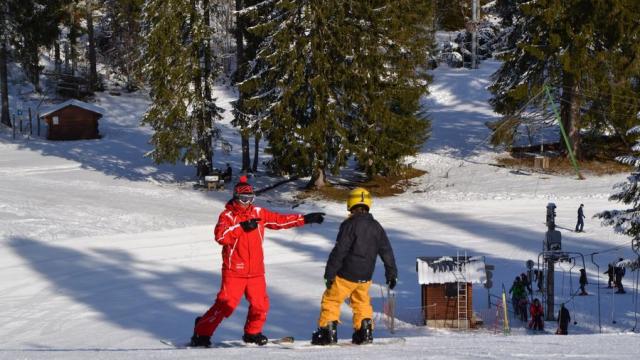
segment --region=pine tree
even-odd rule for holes
[[[615,232],[630,236],[636,238],[640,238],[640,156],[636,155],[640,152],[640,140],[632,148],[633,154],[617,157],[618,162],[635,167],[625,182],[617,183],[613,188],[618,190],[608,198],[611,201],[616,201],[630,206],[629,208],[621,210],[609,210],[598,213],[596,217],[602,219],[602,224],[608,226],[613,226]],[[636,126],[629,130],[629,135],[637,137],[640,133],[640,126]]]
[[[211,168],[213,152],[213,141],[219,140],[219,131],[215,126],[214,122],[219,119],[221,109],[216,106],[211,94],[211,87],[216,74],[211,64],[209,41],[212,35],[208,20],[210,9],[209,0],[149,0],[144,8],[145,20],[150,26],[146,37],[145,64],[144,72],[151,88],[152,105],[144,116],[143,123],[151,126],[155,131],[151,139],[154,149],[149,155],[157,162],[182,162],[197,165],[199,175],[203,175],[203,167]]]
[[[529,100],[539,93],[545,84],[550,86],[561,109],[561,121],[569,136],[573,152],[580,158],[583,154],[581,130],[602,128],[603,117],[597,113],[609,114],[608,105],[592,94],[607,94],[607,88],[615,84],[626,83],[623,87],[629,90],[637,70],[638,47],[630,42],[637,36],[638,27],[633,20],[638,11],[639,3],[631,0],[615,0],[605,3],[592,0],[539,0],[518,5],[514,34],[520,37],[513,42],[518,45],[505,53],[503,66],[494,74],[494,82],[491,88],[494,95],[491,101],[495,111],[507,116],[516,114],[525,104],[541,107],[544,103],[530,104]],[[614,20],[622,25],[610,27],[606,22]]]
[[[406,156],[415,154],[427,138],[429,125],[420,110],[420,97],[426,94],[430,77],[426,72],[428,65],[428,55],[433,46],[430,16],[434,10],[430,1],[389,1],[382,0],[368,4],[353,5],[352,27],[356,30],[349,41],[359,45],[341,51],[350,52],[353,57],[343,80],[344,92],[341,100],[343,113],[350,119],[346,123],[350,133],[350,150],[355,156],[361,169],[370,177],[376,175],[397,175],[403,167],[401,161]],[[371,27],[362,27],[358,25],[365,23]]]
[[[39,78],[42,67],[39,63],[40,47],[53,44],[59,33],[58,27],[62,14],[61,8],[71,0],[3,0],[0,4],[0,95],[2,106],[0,117],[0,123],[10,126],[8,94],[8,74],[7,67],[11,57],[11,48],[15,50],[13,58],[20,62],[28,79],[33,83],[37,91],[39,91]]]
[[[273,159],[270,164],[273,170],[303,176],[312,176],[308,186],[324,186],[326,171],[338,173],[350,155],[355,155],[360,167],[370,175],[387,174],[397,171],[402,158],[415,152],[426,136],[427,124],[418,114],[420,96],[425,93],[428,81],[425,71],[431,33],[425,28],[426,12],[430,7],[428,2],[396,1],[376,1],[372,3],[333,1],[282,1],[276,1],[267,21],[254,27],[253,33],[264,38],[251,71],[251,75],[240,87],[248,87],[257,94],[244,102],[247,108],[260,116],[260,128],[267,138]]]
[[[142,11],[144,0],[106,0],[104,8],[105,10],[105,15],[101,20],[106,35],[102,42],[101,50],[105,55],[106,61],[116,69],[124,78],[124,88],[128,91],[134,91],[141,85],[140,72],[140,49],[143,43],[141,35],[142,21]]]

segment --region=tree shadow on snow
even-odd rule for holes
[[[175,341],[188,341],[193,329],[194,318],[207,310],[214,300],[220,285],[220,274],[181,267],[174,271],[160,270],[163,264],[159,262],[139,261],[130,253],[117,249],[81,251],[28,238],[14,237],[8,243],[15,253],[27,261],[30,267],[50,283],[53,288],[80,304],[84,304],[100,315],[100,321],[109,322],[125,329],[141,330],[160,339],[171,339]],[[300,324],[299,331],[288,326],[287,319],[292,319],[291,314],[310,307],[308,303],[292,299],[290,295],[269,290],[272,306],[266,329],[272,330],[272,336],[294,335],[308,338],[313,323]],[[245,299],[231,317],[224,320],[214,335],[216,341],[241,339],[247,310]],[[198,303],[199,310],[192,312],[184,309]],[[56,309],[63,314],[50,314],[66,318],[65,309]],[[77,314],[69,314],[68,321],[80,318]],[[211,256],[219,256],[215,250]]]

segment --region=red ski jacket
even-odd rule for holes
[[[541,305],[537,306],[536,306],[532,303],[530,306],[530,314],[532,318],[536,317],[538,315],[542,316],[545,314]]]
[[[246,277],[261,275],[265,274],[262,242],[263,242],[265,228],[279,230],[304,225],[304,218],[302,214],[282,214],[252,205],[244,208],[231,199],[219,216],[218,222],[215,228],[215,240],[223,246],[222,252],[223,260],[222,265],[223,275],[228,275]],[[257,228],[246,233],[239,223],[251,219],[259,219]]]

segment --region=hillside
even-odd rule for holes
[[[514,277],[525,270],[525,260],[536,260],[542,246],[546,203],[557,203],[557,223],[568,229],[574,228],[577,205],[585,203],[586,233],[577,234],[562,228],[564,249],[595,255],[600,272],[587,255],[588,292],[597,294],[596,282],[604,283],[603,266],[618,257],[635,258],[628,238],[615,235],[591,217],[595,212],[619,206],[606,201],[613,185],[625,176],[589,176],[581,182],[570,177],[516,171],[493,166],[497,154],[485,144],[489,131],[483,123],[496,117],[487,103],[488,77],[499,65],[488,60],[477,70],[436,68],[430,95],[423,100],[432,120],[432,136],[412,162],[427,173],[402,195],[374,200],[372,212],[385,228],[392,242],[400,272],[397,290],[397,333],[392,335],[379,320],[375,338],[406,337],[405,345],[296,349],[244,347],[203,350],[174,350],[158,340],[184,341],[191,335],[193,319],[211,306],[220,284],[220,247],[212,239],[213,226],[230,193],[194,191],[189,180],[193,169],[186,166],[155,165],[143,156],[148,150],[149,129],[138,126],[149,100],[141,93],[119,97],[99,95],[96,103],[108,112],[100,124],[104,139],[92,141],[52,142],[37,138],[12,140],[10,131],[0,132],[0,297],[3,306],[0,310],[0,359],[101,359],[295,358],[319,359],[329,357],[382,359],[395,358],[539,358],[578,357],[632,359],[640,350],[634,301],[634,273],[628,272],[624,280],[627,295],[613,295],[610,289],[600,289],[602,334],[598,325],[598,296],[570,297],[577,286],[577,270],[563,264],[557,272],[556,303],[566,302],[574,320],[568,336],[529,336],[522,323],[514,319],[511,337],[492,331],[496,308],[487,310],[487,290],[475,285],[474,310],[485,319],[486,327],[475,331],[457,332],[420,327],[420,292],[415,267],[416,256],[479,255],[495,266],[493,295],[498,295],[502,284],[508,288]],[[302,182],[288,184],[257,198],[257,204],[282,212],[326,211],[326,223],[296,229],[268,232],[264,244],[271,309],[264,334],[272,338],[291,335],[303,343],[315,328],[324,285],[322,277],[326,260],[346,212],[344,204],[325,201],[294,202],[293,197]],[[214,341],[240,340],[247,309],[245,301],[214,335]],[[380,284],[384,284],[384,268],[378,263],[371,292],[378,321],[382,307]],[[339,339],[351,339],[350,310],[343,305]],[[216,167],[229,162],[237,169],[240,159],[236,152],[215,154]],[[221,86],[215,94],[226,110],[235,93]],[[228,138],[236,138],[228,110],[223,121]],[[251,180],[259,187],[275,181],[263,176]],[[548,332],[555,330],[555,324],[547,324]]]

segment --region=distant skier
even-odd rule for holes
[[[624,265],[620,263],[624,260],[623,258],[619,258],[618,262],[615,267],[614,269],[615,279],[615,283],[618,290],[615,292],[618,294],[622,294],[626,293],[626,292],[623,287],[622,282],[622,278],[624,277],[625,273],[625,269]]]
[[[231,167],[229,163],[226,164],[226,169],[223,175],[223,179],[225,182],[226,183],[231,182],[232,178],[232,174],[233,172]]]
[[[544,282],[544,278],[543,271],[541,270],[534,270],[535,282],[536,280],[537,285],[537,289],[539,293],[542,293],[543,291],[544,285],[543,287]]]
[[[604,274],[608,274],[608,288],[613,288],[612,285],[612,284],[614,281],[614,277],[615,269],[613,263],[610,263],[609,262],[607,271],[604,272]]]
[[[571,319],[570,314],[568,310],[564,305],[564,303],[562,303],[558,315],[558,328],[556,332],[557,335],[567,335],[568,333],[568,326],[570,322]]]
[[[580,269],[580,279],[579,277],[580,288],[581,292],[578,294],[582,296],[587,295],[588,295],[585,288],[588,283],[587,278],[586,271],[583,267],[583,269]]]
[[[509,292],[511,295],[512,304],[515,316],[519,318],[523,321],[526,321],[527,316],[526,311],[526,292],[520,276],[517,276],[509,290]],[[524,304],[522,303],[524,299]]]
[[[532,294],[531,282],[529,278],[525,273],[521,273],[520,278],[521,276],[521,280],[525,288],[529,294],[529,295],[533,295]]]
[[[279,230],[314,223],[323,223],[324,213],[296,214],[281,214],[253,205],[255,195],[252,187],[247,181],[246,176],[241,176],[234,188],[233,198],[229,200],[220,215],[214,232],[216,242],[222,245],[222,278],[220,291],[213,306],[203,315],[196,318],[193,335],[189,346],[200,347],[207,347],[211,344],[210,337],[224,318],[229,317],[245,295],[249,303],[247,318],[244,328],[243,342],[265,345],[269,340],[261,333],[269,308],[269,299],[267,295],[263,254],[263,244],[265,228]]]
[[[544,323],[543,319],[544,311],[542,306],[538,298],[535,298],[530,306],[529,312],[530,310],[531,319],[529,323],[529,328],[535,330],[540,330],[540,331],[544,330]]]
[[[377,257],[381,258],[384,263],[386,282],[391,290],[395,287],[397,280],[397,270],[392,247],[383,228],[373,217],[369,212],[372,204],[371,194],[365,188],[356,188],[350,192],[347,202],[347,208],[350,213],[349,218],[342,223],[333,249],[330,254],[326,265],[324,277],[326,289],[322,297],[318,328],[312,335],[312,344],[319,345],[329,345],[337,342],[337,327],[340,315],[340,307],[347,297],[351,300],[349,304],[353,312],[352,320],[354,331],[352,338],[353,344],[364,344],[373,342],[373,309],[370,302],[369,291]]]
[[[585,218],[583,210],[583,204],[580,204],[580,205],[577,211],[577,223],[575,228],[575,232],[583,232],[584,223],[583,219]]]

